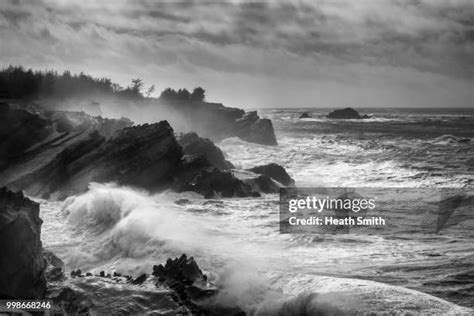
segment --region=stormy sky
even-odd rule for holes
[[[190,1],[182,2],[109,0],[101,1],[22,1],[6,0],[0,2],[0,66],[21,65],[38,69],[68,70],[109,77],[125,86],[134,77],[142,77],[147,85],[155,84],[159,92],[169,86],[176,88],[202,86],[207,90],[208,100],[222,102],[227,105],[249,108],[266,107],[398,107],[473,107],[474,35],[474,0],[334,0],[250,2],[246,1]]]

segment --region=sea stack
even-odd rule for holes
[[[364,117],[361,117],[357,111],[351,108],[344,108],[346,109],[335,110],[329,113],[327,117],[333,119],[361,119]]]

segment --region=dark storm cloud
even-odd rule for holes
[[[40,36],[48,41],[54,38],[61,38],[61,34],[55,37],[53,29],[67,37],[64,27],[76,32],[92,26],[107,32],[134,37],[155,40],[174,36],[182,39],[202,41],[218,47],[225,45],[243,45],[251,48],[274,49],[306,57],[327,55],[345,62],[357,62],[419,68],[424,71],[432,71],[454,76],[468,76],[473,61],[474,7],[469,1],[450,2],[432,1],[319,1],[311,3],[295,2],[243,2],[239,3],[193,2],[180,3],[148,1],[143,2],[121,1],[105,1],[104,5],[85,2],[35,2],[19,1],[17,5],[13,2],[0,10],[1,16],[10,26],[34,28],[36,24],[44,28]],[[155,48],[151,43],[149,48]]]
[[[4,66],[10,64],[24,64],[35,67],[80,70],[130,78],[131,74],[144,72],[143,76],[152,79],[158,76],[172,82],[207,80],[218,83],[226,76],[248,76],[256,80],[264,80],[328,82],[338,82],[345,85],[352,81],[394,84],[405,87],[407,80],[428,74],[425,81],[436,83],[451,77],[449,84],[458,85],[457,80],[469,84],[472,80],[474,57],[474,3],[470,0],[449,1],[443,0],[376,0],[269,1],[252,2],[246,1],[211,2],[193,1],[180,2],[164,1],[20,1],[0,1],[0,62]]]
[[[320,1],[315,4],[289,3],[246,2],[234,4],[213,4],[213,3],[190,5],[186,8],[187,12],[193,12],[184,20],[193,27],[171,30],[178,35],[216,45],[244,45],[255,48],[283,50],[295,55],[316,57],[325,55],[340,59],[341,62],[358,62],[416,68],[422,70],[454,76],[471,77],[474,52],[472,40],[473,32],[474,7],[470,2],[402,1],[393,2],[385,1],[370,1],[348,2]],[[172,12],[179,12],[184,9],[178,5],[169,3],[160,5],[161,10]],[[203,26],[202,9],[215,13],[215,17],[205,21]]]

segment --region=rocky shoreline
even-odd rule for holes
[[[175,303],[178,310],[195,315],[200,315],[204,313],[208,315],[245,315],[244,311],[236,306],[220,306],[214,299],[220,290],[209,282],[207,277],[200,268],[192,256],[188,258],[185,253],[180,258],[168,259],[166,263],[153,266],[153,270],[148,274],[143,274],[134,279],[130,276],[124,276],[116,272],[111,273],[103,271],[96,275],[89,272],[84,273],[79,269],[66,273],[62,260],[49,251],[42,249],[41,238],[41,226],[42,222],[39,216],[39,204],[23,196],[21,192],[15,193],[5,188],[0,188],[0,241],[4,255],[0,260],[0,268],[2,272],[0,279],[0,299],[48,299],[54,302],[53,311],[58,313],[77,314],[88,314],[94,307],[92,294],[74,287],[72,281],[76,278],[85,278],[89,280],[96,280],[106,279],[115,284],[127,284],[139,286],[145,282],[152,283],[157,287],[166,289],[166,296]]]
[[[195,191],[209,198],[221,196],[232,197],[259,196],[259,192],[276,192],[281,185],[274,183],[271,177],[263,179],[257,175],[252,179],[241,180],[232,173],[233,164],[226,160],[219,148],[210,140],[195,133],[189,133],[176,137],[173,129],[167,120],[152,124],[134,125],[130,120],[123,118],[119,120],[90,116],[84,113],[46,111],[42,113],[33,113],[25,109],[13,108],[2,102],[0,109],[3,115],[0,119],[2,141],[0,145],[2,154],[0,158],[0,186],[6,186],[15,191],[24,190],[28,195],[62,200],[71,195],[86,192],[89,182],[113,182],[154,191],[158,191],[170,188],[179,191]],[[251,120],[240,120],[238,124],[248,125],[250,121],[258,125],[261,120],[254,112],[247,113],[236,111]],[[247,138],[257,138],[262,135],[258,129],[254,131],[248,126],[241,129],[247,131]],[[235,109],[224,108],[225,117],[236,118]],[[266,188],[261,189],[259,183]]]

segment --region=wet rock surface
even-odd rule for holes
[[[172,259],[168,259],[165,265],[157,265],[153,266],[153,275],[157,280],[156,286],[166,285],[175,292],[172,296],[179,304],[186,306],[190,313],[194,315],[245,315],[245,312],[237,306],[223,306],[218,304],[213,300],[219,291],[215,286],[209,283],[207,277],[199,267],[193,257],[187,257],[185,253],[178,258]]]
[[[141,306],[144,302],[140,304],[133,303],[136,298],[140,301],[146,299],[152,300],[146,304],[153,304],[159,310],[169,308],[177,314],[196,315],[245,315],[244,311],[237,306],[225,306],[217,302],[216,297],[219,292],[218,287],[211,283],[198,265],[194,258],[184,254],[177,258],[169,259],[163,264],[154,265],[151,275],[143,274],[135,278],[115,272],[101,271],[99,275],[94,275],[89,272],[84,273],[79,269],[71,271],[68,280],[62,284],[57,282],[51,286],[47,299],[51,299],[54,304],[54,312],[90,315],[105,313],[138,314],[148,312],[150,307]],[[134,295],[123,295],[123,284],[127,284],[127,291]],[[120,297],[114,298],[113,294],[120,292]],[[104,306],[104,302],[111,301],[109,305]]]
[[[39,216],[39,204],[25,197],[21,192],[15,193],[5,188],[0,188],[0,246],[1,250],[0,263],[0,297],[4,298],[27,299],[40,299],[44,298],[46,290],[46,282],[45,273],[46,263],[42,255],[41,232],[42,221]]]
[[[253,190],[252,186],[237,178],[231,173],[226,171],[222,171],[216,168],[203,168],[188,182],[180,187],[180,191],[193,191],[201,194],[206,198],[225,197],[229,198],[232,197],[236,197],[259,196],[259,193]]]

